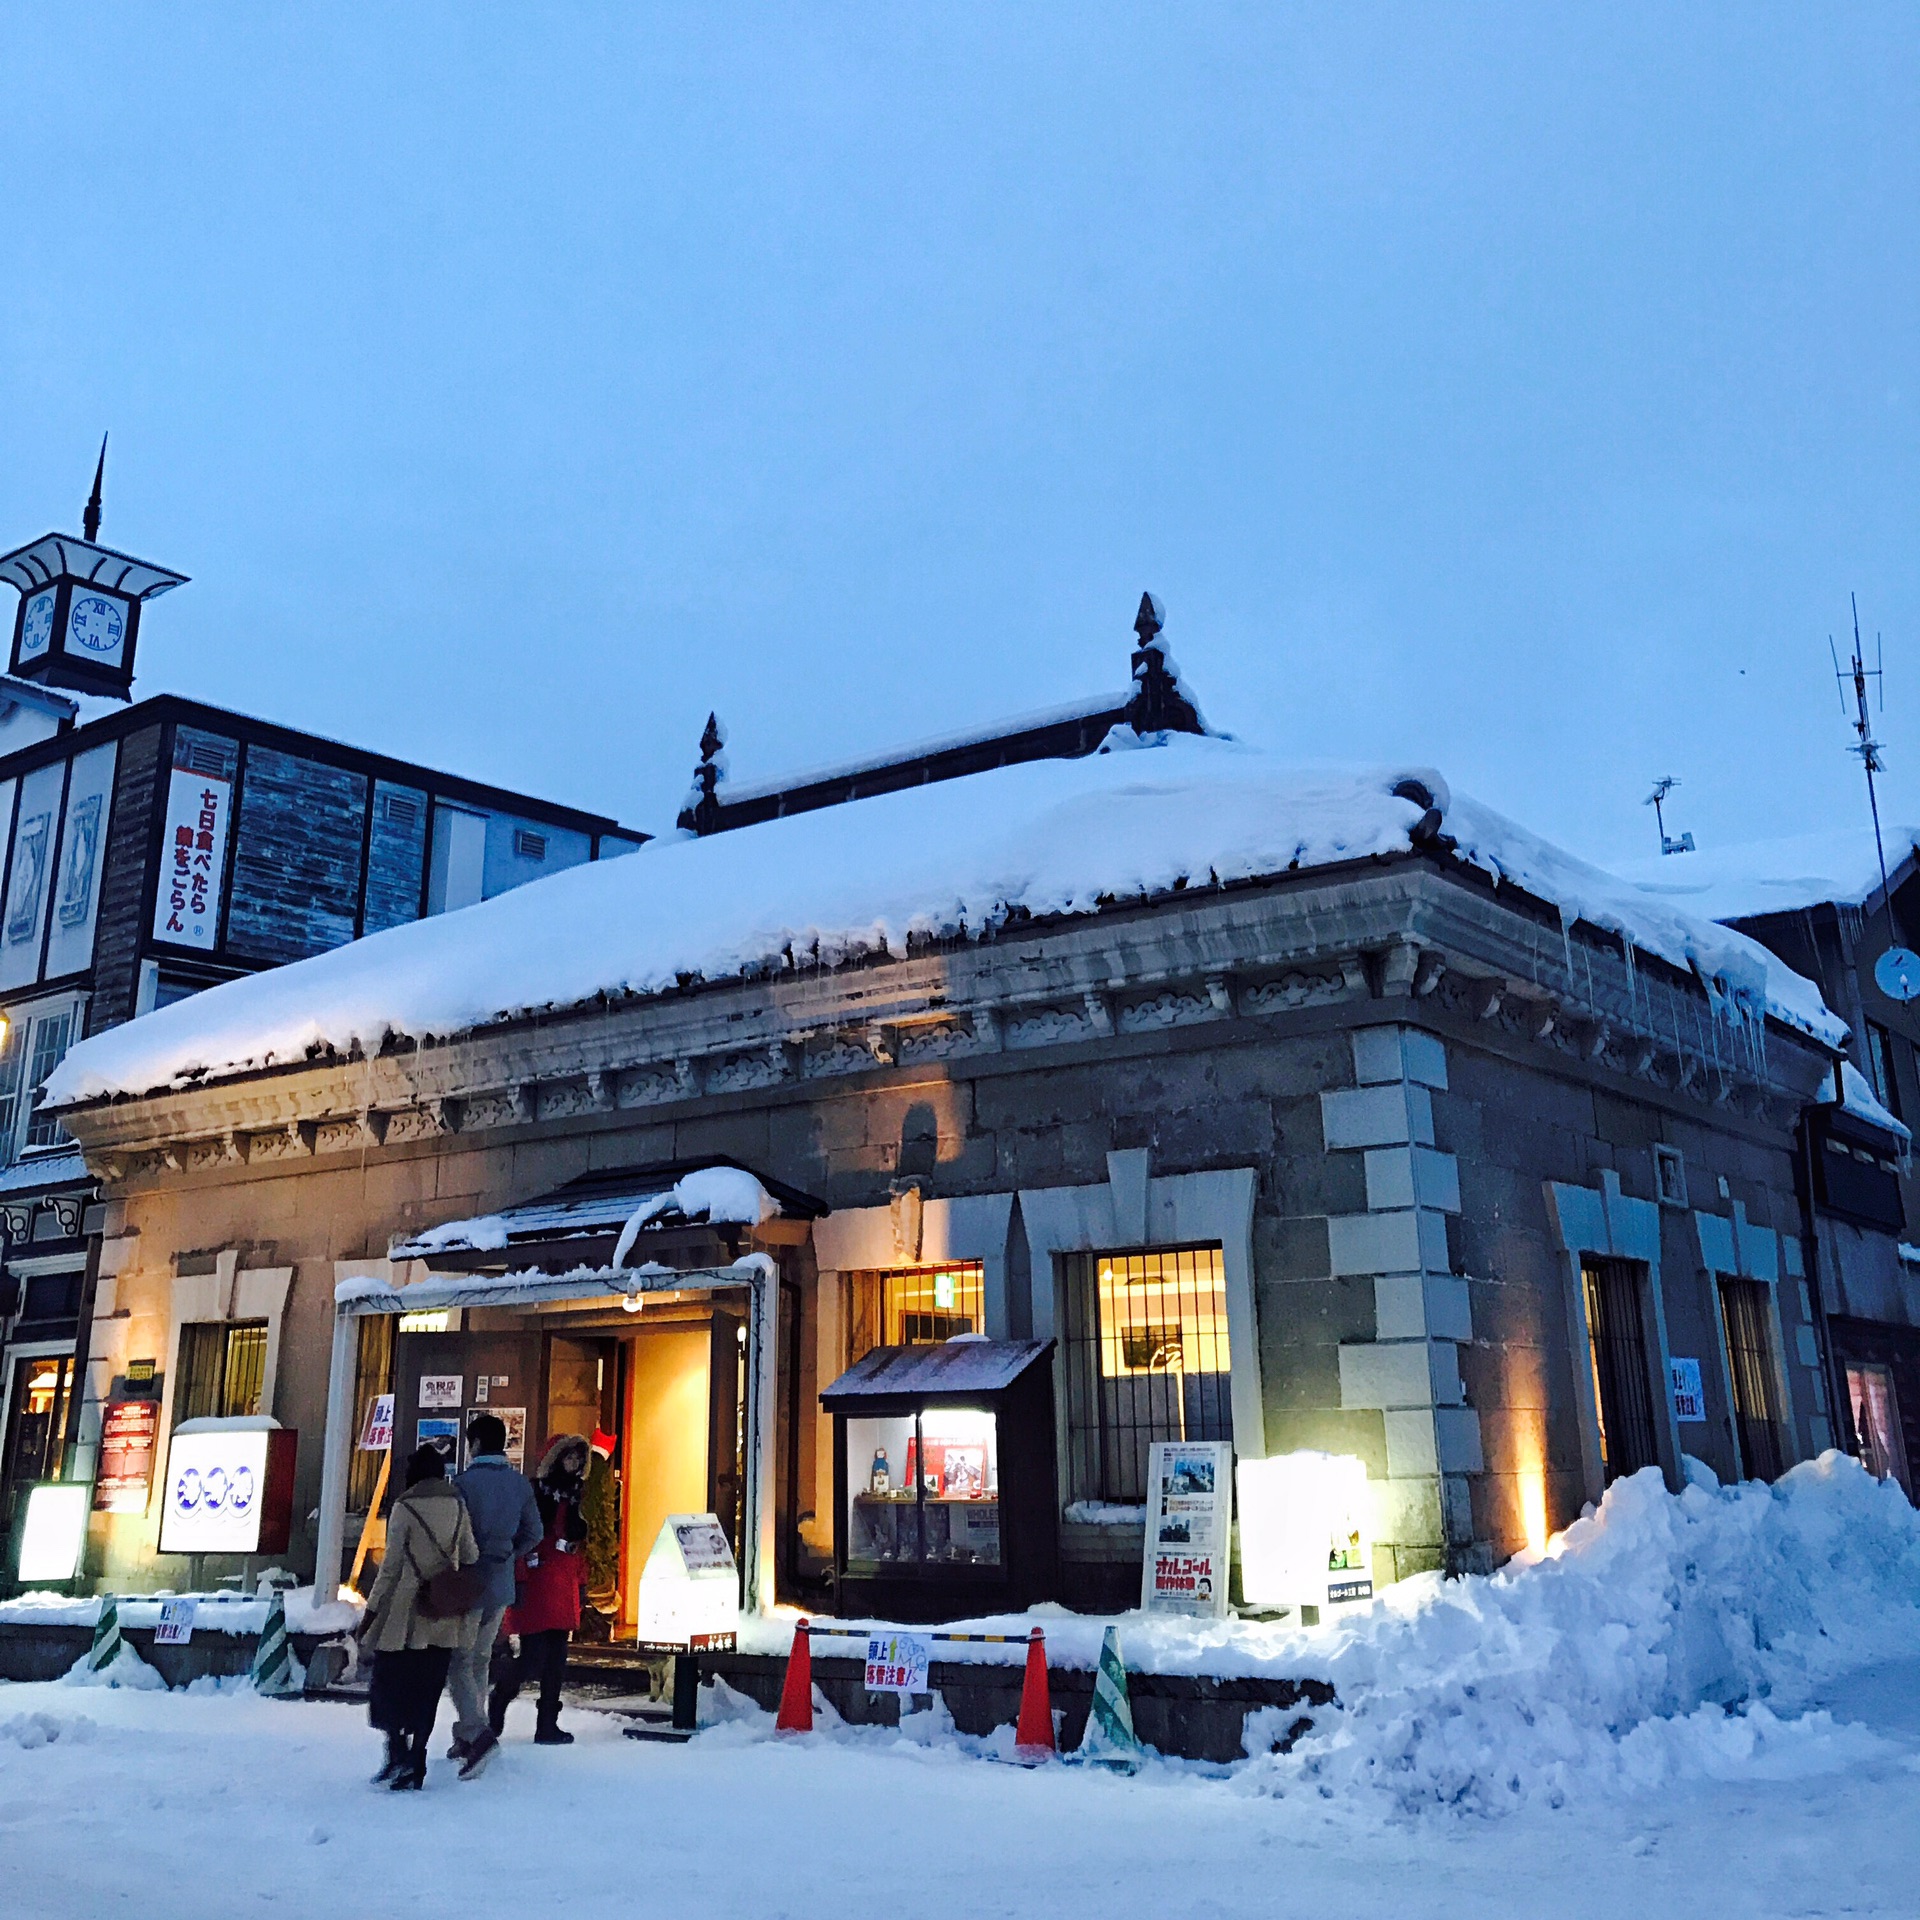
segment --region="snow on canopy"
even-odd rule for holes
[[[303,1061],[322,1052],[376,1054],[392,1036],[417,1041],[453,1036],[497,1020],[586,1003],[601,995],[650,994],[795,963],[831,965],[882,950],[900,954],[910,936],[975,937],[1013,917],[1085,914],[1186,884],[1226,883],[1408,851],[1423,808],[1393,791],[1410,777],[1431,791],[1464,860],[1674,965],[1695,970],[1745,1018],[1766,1013],[1836,1046],[1846,1031],[1807,983],[1751,940],[1628,886],[1448,788],[1432,769],[1300,767],[1219,738],[1178,735],[1078,760],[1038,762],[858,801],[704,838],[659,839],[621,860],[582,865],[469,908],[386,931],[297,964],[227,983],[91,1038],[73,1049],[48,1084],[50,1106],[143,1092]]]
[[[1614,871],[1643,892],[1715,921],[1730,921],[1804,909],[1826,903],[1859,907],[1879,893],[1882,884],[1879,854],[1870,828],[1785,836],[1773,840],[1619,863]],[[1887,876],[1894,879],[1920,843],[1920,827],[1888,827],[1884,835]]]

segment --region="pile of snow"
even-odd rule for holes
[[[143,1691],[166,1690],[167,1684],[163,1676],[137,1654],[131,1645],[123,1641],[111,1662],[98,1670],[91,1665],[91,1652],[82,1656],[61,1678],[60,1685],[79,1688],[124,1688]]]
[[[508,1222],[498,1214],[454,1220],[407,1236],[408,1257],[418,1257],[448,1250],[501,1250],[508,1245]]]
[[[1622,861],[1613,870],[1648,895],[1673,900],[1692,912],[1717,921],[1746,919],[1829,903],[1860,906],[1881,889],[1880,853],[1871,830],[1864,828],[1799,835],[1677,855]],[[1886,872],[1891,878],[1920,844],[1920,827],[1888,827],[1884,834]]]
[[[228,1590],[184,1595],[170,1589],[116,1597],[121,1630],[157,1628],[163,1602],[190,1597],[195,1601],[193,1633],[212,1632],[257,1636],[266,1623],[270,1602],[264,1590],[251,1596]],[[97,1621],[101,1601],[96,1596],[75,1597],[44,1591],[29,1591],[0,1602],[0,1625],[83,1626],[91,1629]],[[354,1631],[363,1611],[357,1601],[341,1599],[317,1607],[311,1585],[286,1591],[284,1601],[286,1622],[290,1633],[322,1635]]]
[[[1139,751],[1007,768],[715,835],[653,841],[631,857],[576,867],[465,910],[389,930],[297,964],[227,983],[81,1042],[48,1081],[49,1106],[147,1091],[333,1053],[377,1052],[392,1035],[425,1042],[506,1018],[622,994],[654,995],[694,983],[902,950],[910,937],[977,938],[1019,917],[1085,914],[1166,891],[1406,853],[1424,808],[1393,791],[1411,777],[1433,795],[1462,860],[1679,967],[1697,970],[1719,1000],[1750,1020],[1765,1012],[1836,1045],[1846,1031],[1810,985],[1753,942],[1580,861],[1460,794],[1429,769],[1306,770],[1225,740],[1180,735]]]
[[[1790,1777],[1852,1765],[1881,1751],[1879,1737],[1807,1708],[1827,1683],[1883,1661],[1920,1656],[1920,1516],[1894,1484],[1872,1480],[1852,1459],[1831,1452],[1778,1481],[1720,1488],[1703,1467],[1677,1498],[1651,1469],[1611,1487],[1599,1511],[1556,1538],[1549,1558],[1493,1576],[1445,1582],[1433,1576],[1395,1586],[1365,1615],[1341,1622],[1305,1666],[1335,1684],[1340,1701],[1290,1753],[1263,1758],[1243,1774],[1244,1784],[1271,1792],[1382,1796],[1404,1811],[1441,1808],[1488,1815],[1614,1789],[1650,1789],[1680,1778],[1747,1776]]]
[[[758,1225],[779,1213],[778,1204],[752,1173],[736,1167],[716,1166],[685,1174],[669,1191],[647,1198],[624,1223],[612,1256],[612,1267],[623,1268],[641,1231],[660,1219],[676,1215],[690,1223]]]
[[[0,1723],[0,1742],[7,1742],[29,1751],[54,1744],[62,1740],[72,1743],[83,1743],[92,1739],[96,1731],[95,1722],[85,1716],[64,1719],[43,1711],[13,1715]]]

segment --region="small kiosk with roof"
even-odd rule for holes
[[[964,1334],[939,1345],[875,1347],[821,1395],[821,1406],[834,1417],[837,1609],[843,1614],[929,1622],[1018,1609],[1057,1595],[1058,1539],[1051,1341],[1001,1341]]]

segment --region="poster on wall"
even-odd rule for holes
[[[464,1375],[423,1374],[419,1380],[418,1405],[421,1411],[458,1409],[462,1403]]]
[[[482,1414],[490,1414],[502,1422],[506,1430],[506,1459],[516,1471],[525,1471],[526,1408],[490,1404],[471,1407],[466,1412],[465,1427],[470,1428],[474,1419]],[[463,1462],[470,1456],[464,1438],[461,1445]]]
[[[102,1418],[98,1471],[94,1495],[94,1511],[115,1514],[141,1514],[148,1508],[155,1455],[158,1407],[152,1400],[123,1400],[109,1404]]]
[[[416,1448],[432,1447],[442,1455],[450,1470],[458,1466],[460,1426],[458,1417],[421,1417],[416,1424]]]
[[[171,944],[209,951],[216,947],[231,804],[231,783],[219,777],[176,767],[172,770],[163,833],[162,863],[156,895],[153,937]]]
[[[1701,1364],[1697,1358],[1670,1357],[1671,1388],[1676,1420],[1681,1422],[1704,1423],[1707,1418]]]
[[[1147,1493],[1142,1605],[1146,1611],[1200,1617],[1224,1617],[1227,1611],[1230,1568],[1232,1500],[1232,1448],[1229,1442],[1157,1442],[1150,1449]]]

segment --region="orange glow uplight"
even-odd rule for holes
[[[1542,1415],[1530,1428],[1516,1434],[1518,1456],[1516,1478],[1522,1528],[1529,1556],[1536,1559],[1546,1556],[1549,1539],[1544,1463],[1545,1449],[1544,1420]]]

